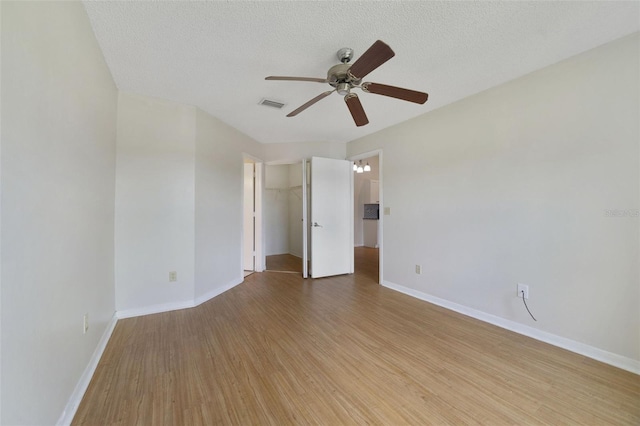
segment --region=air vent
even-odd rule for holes
[[[285,104],[281,102],[269,99],[263,98],[258,104],[262,105],[279,109],[286,105]]]

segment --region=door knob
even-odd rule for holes
[[[322,225],[320,225],[316,222],[314,222],[313,225],[313,227],[322,227]]]

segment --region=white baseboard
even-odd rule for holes
[[[546,332],[509,320],[480,311],[406,287],[387,281],[383,281],[383,286],[462,314],[497,326],[570,351],[602,362],[628,371],[636,374],[640,374],[640,361],[609,352],[592,346],[569,339]]]
[[[158,313],[166,312],[188,308],[190,308],[194,306],[193,300],[186,300],[188,301],[173,302],[162,304],[148,306],[144,307],[121,310],[116,311],[116,315],[118,319],[122,319],[127,318],[148,315]]]
[[[66,405],[64,410],[57,422],[57,426],[65,426],[70,425],[75,415],[79,405],[87,389],[101,357],[112,334],[118,319],[127,318],[195,307],[217,296],[243,282],[243,278],[237,278],[222,286],[215,288],[194,300],[154,305],[146,307],[129,309],[120,311],[116,311],[108,324],[88,364],[78,382]]]
[[[243,282],[245,280],[242,278],[237,278],[220,287],[218,287],[196,298],[194,302],[193,306],[198,306],[203,303],[208,301],[217,296],[227,291]]]
[[[97,367],[99,361],[105,349],[117,322],[117,316],[114,314],[108,324],[91,358],[75,387],[61,415],[56,424],[59,426],[65,426],[70,425],[75,415],[81,401],[88,387],[92,377]]]
[[[243,282],[243,278],[239,277],[196,298],[197,299],[184,301],[153,305],[139,308],[135,308],[123,310],[118,310],[116,313],[116,318],[121,319],[147,315],[166,312],[183,309],[192,308],[197,306],[225,292]]]

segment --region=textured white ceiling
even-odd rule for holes
[[[640,29],[640,2],[552,2],[532,1],[510,2],[435,2],[278,1],[188,2],[103,2],[85,1],[85,6],[98,41],[118,87],[123,90],[197,106],[262,143],[324,141],[347,142],[531,72]],[[334,54],[341,47],[352,47],[356,60],[377,38],[385,41],[396,53],[395,57],[367,76],[365,80],[428,92],[430,96],[425,106],[381,96],[358,92],[370,121],[365,127],[356,127],[341,97],[335,93],[293,118],[286,118],[286,114],[330,87],[321,83],[265,81],[264,77],[270,75],[325,77],[327,69],[338,62]],[[285,102],[286,106],[281,110],[258,105],[263,97]]]

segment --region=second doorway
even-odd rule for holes
[[[300,162],[291,164],[265,165],[264,215],[265,227],[265,242],[266,270],[271,271],[302,274],[303,238],[303,213],[302,166]]]

